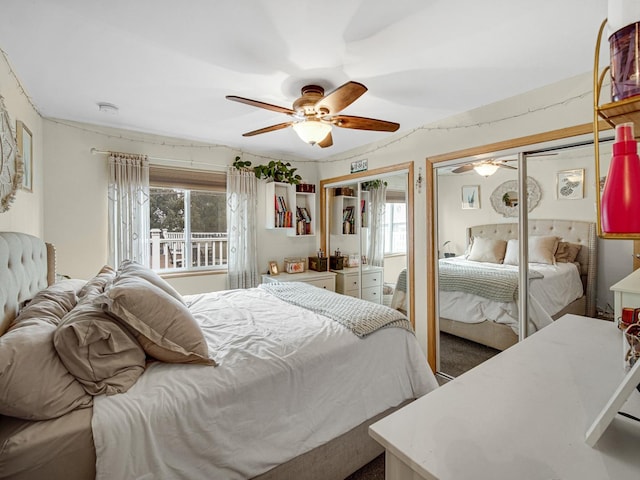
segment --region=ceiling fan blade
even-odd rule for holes
[[[512,166],[504,163],[493,163],[496,165],[502,168],[510,169],[514,170],[517,170],[517,167]]]
[[[452,169],[452,173],[463,173],[472,170],[474,167],[474,165],[472,164],[465,164],[453,170]]]
[[[229,100],[234,101],[252,106],[269,110],[290,115],[294,115],[296,112],[291,109],[254,100],[242,97],[232,95],[228,95],[225,97]]]
[[[241,136],[247,137],[256,135],[269,132],[278,130],[286,128],[292,125],[294,123],[292,122],[285,122],[287,123],[282,123],[256,130],[245,133]]]
[[[329,147],[333,145],[333,142],[331,132],[329,132],[325,138],[321,141],[317,143],[321,148],[324,148]]]
[[[331,123],[339,127],[345,128],[367,130],[395,132],[400,126],[398,123],[362,117],[342,115],[337,115],[330,119]]]
[[[324,115],[337,113],[347,107],[367,91],[367,87],[360,83],[351,81],[344,84],[331,92],[318,101],[315,106],[317,111]]]

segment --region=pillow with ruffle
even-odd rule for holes
[[[198,323],[184,304],[160,288],[139,277],[131,276],[118,276],[107,288],[104,293],[96,298],[107,312],[117,318],[131,330],[148,355],[160,361],[171,363],[191,363],[215,365],[214,361],[209,358],[208,347],[203,334]]]
[[[182,297],[170,284],[151,269],[131,260],[124,260],[118,268],[117,276],[121,278],[131,277],[144,279],[151,284],[157,287],[167,294],[174,298],[184,305],[185,303]]]

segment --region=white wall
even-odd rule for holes
[[[214,168],[231,164],[239,153],[234,150],[179,140],[51,119],[44,120],[47,176],[44,223],[45,236],[56,245],[58,256],[58,272],[78,278],[91,278],[107,261],[108,254],[107,243],[108,228],[107,197],[108,170],[106,155],[92,155],[91,148],[151,155],[155,157],[183,160],[174,164],[187,168]],[[258,258],[260,269],[266,273],[269,260],[283,261],[284,256],[305,256],[314,254],[319,244],[318,237],[299,238],[288,237],[283,233],[260,228]],[[183,294],[226,289],[226,275],[210,274],[173,277],[168,280]],[[315,163],[301,162],[295,165],[305,181],[315,184],[317,175]],[[259,227],[265,226],[264,179],[259,183]],[[269,160],[244,154],[243,158],[257,165]]]
[[[15,135],[16,121],[20,120],[28,127],[32,134],[33,180],[33,191],[19,190],[16,195],[8,211],[0,213],[0,231],[14,231],[28,233],[36,236],[43,237],[43,190],[44,168],[43,123],[41,117],[33,107],[25,94],[19,86],[17,80],[12,74],[10,66],[5,60],[4,56],[0,56],[0,94],[4,98],[4,102],[10,117],[14,135]],[[44,235],[45,240],[49,240]]]

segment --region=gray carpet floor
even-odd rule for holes
[[[497,354],[500,351],[445,333],[440,333],[440,364],[442,372],[452,377],[456,377],[485,361]],[[385,470],[384,453],[344,480],[384,480],[385,476]],[[440,384],[447,382],[438,377]]]

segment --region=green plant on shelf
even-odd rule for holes
[[[301,175],[296,174],[297,168],[291,168],[291,162],[271,161],[265,165],[259,165],[252,167],[251,161],[244,161],[239,158],[241,157],[236,157],[232,165],[239,170],[246,170],[253,171],[258,179],[263,179],[296,185],[300,183],[302,179]]]

